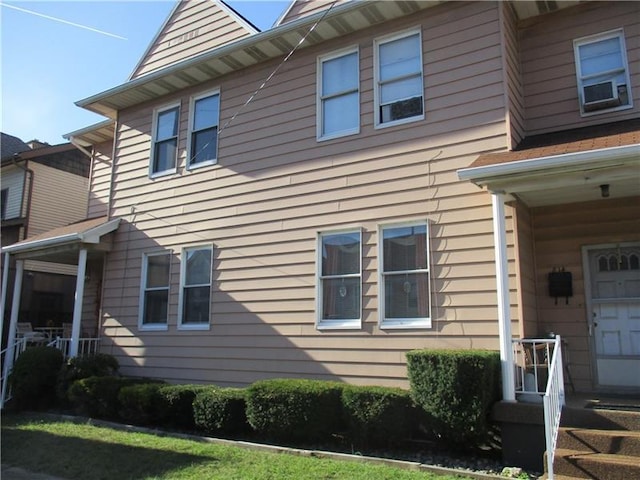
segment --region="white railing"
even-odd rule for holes
[[[10,395],[8,381],[10,370],[10,366],[14,364],[19,355],[26,349],[28,339],[23,337],[17,339],[14,343],[10,345],[5,349],[0,352],[0,357],[2,360],[2,372],[0,380],[1,387],[0,398],[0,408],[3,408],[6,401],[10,399]],[[11,357],[12,362],[8,362],[9,357]]]
[[[78,349],[77,356],[84,356],[97,354],[99,350],[100,338],[80,338],[78,341]],[[57,337],[47,345],[56,348],[62,351],[65,360],[70,357],[71,342],[71,338]]]
[[[545,430],[547,468],[548,480],[554,480],[553,464],[562,408],[565,403],[564,380],[561,341],[560,336],[556,335],[553,339],[522,339],[513,341],[514,351],[514,358],[516,362],[516,398],[525,402],[543,403]]]

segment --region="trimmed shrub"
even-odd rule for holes
[[[189,430],[195,428],[194,419],[193,402],[197,393],[205,389],[215,387],[204,385],[164,385],[159,388],[158,393],[158,419],[161,424],[175,428]]]
[[[246,413],[246,390],[238,388],[218,388],[212,387],[198,392],[193,402],[193,410],[195,425],[200,429],[211,434],[230,434],[243,433],[249,430]]]
[[[350,437],[355,444],[364,448],[377,446],[386,447],[411,436],[411,430],[409,419],[413,407],[409,391],[396,388],[355,386],[349,385],[343,387],[342,396],[342,403],[349,430]]]
[[[118,400],[118,394],[123,387],[144,383],[149,383],[149,380],[109,376],[104,377],[94,376],[75,381],[69,389],[68,393],[69,399],[75,407],[79,414],[98,418],[111,419],[115,420],[119,418],[120,404]]]
[[[67,393],[69,388],[72,383],[78,380],[94,376],[114,376],[118,374],[119,366],[117,359],[111,355],[105,354],[97,354],[88,356],[70,358],[62,367],[58,375],[57,390],[58,398],[62,401],[68,401]]]
[[[164,383],[154,381],[153,383],[148,383],[125,386],[120,389],[118,393],[118,400],[120,407],[119,414],[122,419],[132,423],[142,425],[157,424],[159,416],[158,412],[160,400],[159,390]]]
[[[491,406],[499,399],[500,377],[500,361],[498,352],[475,350],[464,351],[454,350],[422,350],[407,352],[408,375],[411,387],[411,394],[416,403],[423,408],[433,421],[434,433],[447,442],[459,446],[476,447],[487,441],[490,435],[489,415]]]
[[[343,430],[344,424],[342,416],[341,401],[342,383],[299,379],[273,379],[256,382],[247,389],[247,417],[250,424],[258,433],[280,440],[304,440],[313,441],[326,439],[333,433]]]
[[[62,352],[56,348],[40,346],[27,348],[16,360],[8,380],[11,386],[13,398],[13,406],[17,409],[45,409],[55,404],[56,398],[56,385],[57,375],[64,360]]]

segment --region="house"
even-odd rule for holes
[[[81,321],[99,325],[102,352],[117,356],[124,374],[162,378],[169,381],[242,385],[268,377],[309,377],[363,384],[407,386],[405,352],[419,348],[501,349],[505,398],[515,400],[512,339],[560,334],[570,350],[572,381],[576,390],[638,391],[640,358],[640,196],[640,5],[635,2],[293,2],[274,28],[261,33],[220,0],[178,2],[126,83],[77,102],[80,107],[105,115],[105,122],[68,134],[74,144],[92,151],[88,220],[2,250],[21,261],[58,259],[77,266],[79,280],[88,267],[101,279],[99,306],[82,316],[85,282],[79,281],[74,321],[76,349]]]
[[[16,137],[2,133],[1,188],[1,243],[3,248],[71,222],[85,218],[86,214],[90,159],[70,143],[52,146],[34,140],[26,143]],[[21,321],[30,322],[34,328],[47,328],[60,327],[63,321],[72,314],[76,269],[60,264],[30,260],[24,263],[23,281],[21,285],[21,300],[18,307]],[[3,282],[3,317],[8,320],[12,305],[15,270],[15,258],[7,264]],[[6,335],[8,330],[4,329],[3,347],[6,346]]]

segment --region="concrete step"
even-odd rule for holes
[[[640,478],[640,463],[637,457],[599,453],[586,453],[581,451],[562,449],[556,449],[554,464],[554,473],[558,475],[596,480],[627,480]]]
[[[640,411],[614,410],[587,408],[564,407],[562,413],[561,422],[561,426],[566,427],[595,429],[602,430],[617,430],[640,431]]]
[[[640,437],[640,431],[618,430],[601,430],[572,428],[562,427],[558,433],[557,448],[562,449],[580,451],[587,453],[595,453],[616,454],[640,457]]]

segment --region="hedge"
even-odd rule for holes
[[[342,383],[300,379],[272,379],[255,382],[247,390],[247,417],[250,424],[258,433],[274,439],[288,441],[315,441],[328,439],[331,434],[344,430],[341,403]]]
[[[64,360],[62,352],[56,348],[41,346],[27,348],[16,360],[8,380],[12,390],[12,406],[17,409],[45,409],[55,404],[56,400],[55,390],[58,373]]]
[[[63,402],[68,401],[68,389],[75,381],[94,376],[113,376],[118,374],[119,366],[117,359],[114,356],[106,354],[96,354],[91,356],[75,357],[70,359],[64,363],[58,374],[57,385],[57,394],[59,399]]]
[[[162,385],[158,390],[158,420],[160,424],[179,429],[190,430],[195,427],[194,421],[193,402],[198,392],[213,387],[206,385]]]
[[[500,382],[500,361],[498,352],[475,350],[422,350],[407,352],[408,375],[411,387],[411,394],[416,403],[421,406],[433,420],[434,433],[447,442],[459,446],[478,446],[487,441],[490,434],[489,414],[491,406],[499,400]]]
[[[123,420],[140,425],[145,425],[158,424],[160,399],[159,390],[163,384],[157,382],[123,386],[118,393],[119,411],[120,416]]]
[[[247,432],[250,428],[247,421],[246,410],[246,390],[238,388],[220,388],[212,387],[198,392],[193,402],[193,412],[195,424],[198,428],[209,434],[239,434]]]

